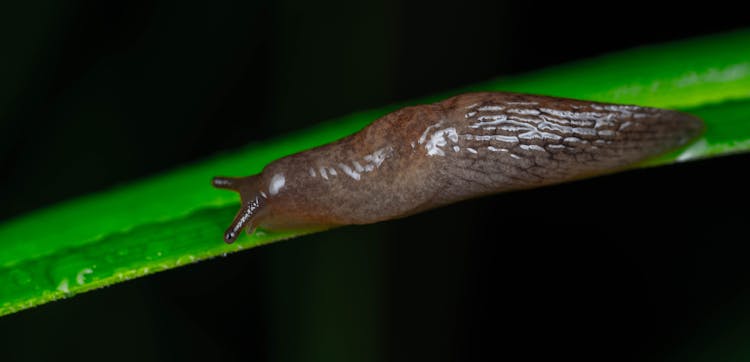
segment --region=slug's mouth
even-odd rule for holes
[[[262,210],[265,204],[265,199],[253,191],[252,194],[247,193],[247,185],[255,184],[247,178],[214,177],[212,181],[212,185],[217,188],[235,191],[239,193],[242,200],[240,209],[224,235],[224,241],[228,244],[233,243],[237,238],[242,230],[246,229],[249,234],[255,230],[256,225],[254,221],[257,217],[258,213]]]

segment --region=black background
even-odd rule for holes
[[[750,336],[750,303],[746,205],[750,202],[744,172],[750,156],[738,156],[638,171],[559,186],[480,199],[381,224],[340,229],[272,245],[162,273],[0,318],[0,361],[47,360],[71,357],[80,360],[321,360],[331,361],[428,360],[535,360],[566,357],[581,360],[745,360],[750,352],[744,345]],[[0,5],[0,201],[0,220],[69,198],[104,189],[256,141],[284,135],[332,117],[442,91],[507,74],[514,74],[634,46],[687,38],[750,26],[748,13],[719,2],[660,9],[652,3],[603,3],[597,7],[529,2],[434,1],[426,3],[387,1],[270,2],[233,1],[193,2],[10,2]]]

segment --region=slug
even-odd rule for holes
[[[240,192],[242,203],[239,212],[224,236],[226,243],[232,243],[244,227],[250,234],[258,226],[270,230],[319,229],[351,224],[365,224],[403,217],[455,202],[490,194],[560,183],[623,170],[635,163],[680,147],[701,134],[704,125],[699,118],[678,111],[541,96],[500,92],[465,93],[433,104],[407,107],[383,116],[357,133],[331,143],[279,159],[267,165],[260,174],[237,178],[215,177],[212,182],[215,187]]]

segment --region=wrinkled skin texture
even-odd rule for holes
[[[243,204],[240,212],[225,236],[226,242],[232,242],[244,227],[251,231],[257,226],[272,230],[323,228],[349,224],[364,224],[402,217],[432,208],[471,198],[494,193],[536,187],[619,171],[635,163],[685,145],[703,131],[703,124],[698,118],[676,111],[511,93],[490,92],[462,94],[434,104],[407,107],[384,116],[357,133],[332,143],[280,159],[268,165],[260,174],[242,178],[215,177],[214,186],[240,191]]]

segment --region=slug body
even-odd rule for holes
[[[366,224],[406,216],[443,205],[484,195],[559,183],[622,170],[633,164],[684,145],[703,132],[703,122],[697,118],[677,111],[512,93],[489,92],[462,94],[437,103],[403,108],[380,118],[359,132],[338,141],[280,159],[266,166],[260,174],[242,178],[216,177],[213,181],[214,186],[238,191],[242,199],[242,208],[225,235],[225,241],[231,243],[244,227],[250,232],[257,226],[270,230],[319,229],[349,224]]]

